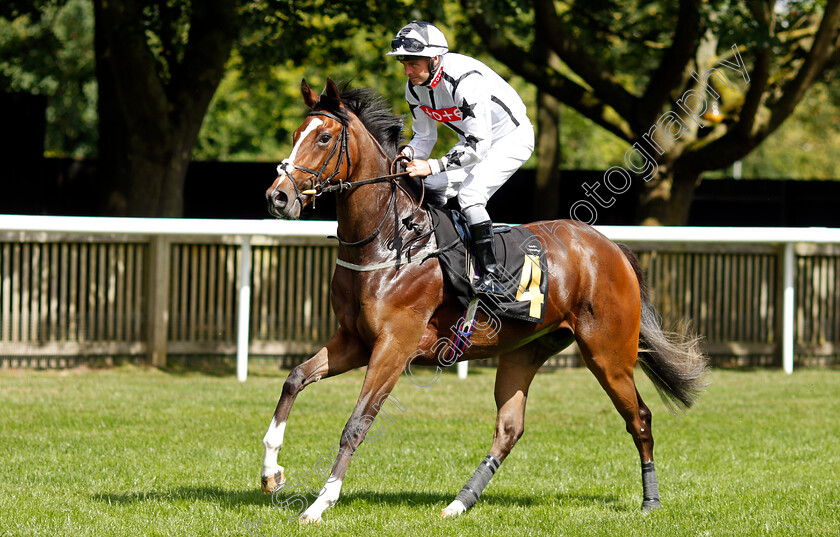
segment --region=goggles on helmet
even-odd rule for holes
[[[397,37],[391,41],[391,47],[395,50],[401,47],[408,52],[420,52],[428,45],[417,39],[405,37]]]

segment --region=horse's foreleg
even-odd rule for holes
[[[404,412],[404,406],[390,394],[404,369],[405,360],[417,346],[422,330],[409,330],[397,336],[385,338],[374,347],[365,379],[357,404],[342,433],[336,461],[325,484],[315,501],[301,515],[300,522],[320,522],[324,511],[334,505],[338,500],[341,487],[352,457],[359,446],[365,439],[371,426],[385,403],[390,399],[392,404]],[[400,326],[400,322],[395,322],[394,326]]]
[[[490,452],[452,503],[441,512],[441,516],[448,517],[460,515],[473,506],[478,500],[481,494],[495,472],[509,454],[524,431],[524,421],[526,401],[529,387],[537,371],[546,358],[542,352],[530,345],[499,357],[495,386],[495,399],[497,407],[497,416],[493,442]]]
[[[369,358],[368,351],[350,335],[340,329],[329,342],[311,358],[292,370],[285,381],[282,393],[267,431],[263,439],[265,451],[261,479],[261,490],[269,495],[285,485],[285,470],[277,463],[278,454],[283,444],[287,420],[296,397],[307,386],[323,378],[334,376],[364,365]]]

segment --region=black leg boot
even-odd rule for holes
[[[469,226],[475,249],[475,259],[479,280],[475,287],[477,294],[483,294],[504,295],[505,291],[504,287],[498,279],[497,261],[496,261],[493,237],[492,224],[491,220]]]

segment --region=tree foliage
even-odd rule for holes
[[[692,192],[704,171],[725,168],[750,153],[790,116],[807,91],[837,63],[840,52],[840,4],[811,1],[777,3],[773,0],[744,2],[710,1],[586,0],[557,3],[552,0],[496,0],[488,2],[460,1],[486,48],[521,75],[629,145],[623,164],[642,184],[638,219],[647,223],[684,224]],[[590,207],[590,220],[597,215],[597,207],[608,208],[616,196],[630,189],[626,177],[616,187],[606,175],[602,184],[584,185],[581,202]],[[547,48],[555,52],[563,64],[556,68],[541,62],[536,51]],[[538,40],[534,27],[545,29]]]
[[[197,158],[232,160],[278,160],[289,153],[292,132],[300,123],[305,112],[299,90],[301,78],[307,78],[314,88],[324,86],[327,77],[357,87],[372,87],[384,95],[396,98],[400,75],[399,64],[383,55],[382,48],[387,39],[379,32],[357,27],[353,35],[339,41],[322,46],[314,43],[304,51],[292,51],[303,56],[295,58],[285,58],[275,50],[262,56],[258,55],[250,43],[238,44],[228,64],[226,75],[212,104],[201,133],[195,154]],[[333,26],[334,20],[311,20],[308,35],[313,35],[313,41],[319,41],[318,36],[329,34],[328,28],[316,31],[320,25]],[[396,110],[402,106],[402,101],[395,98],[391,100]],[[346,22],[340,26],[354,26]]]
[[[458,50],[474,55],[498,68],[524,96],[536,121],[537,88],[564,103],[559,111],[564,167],[604,168],[627,165],[624,153],[638,143],[651,154],[654,148],[643,137],[666,113],[675,112],[686,127],[677,141],[666,138],[661,129],[650,138],[667,151],[656,157],[657,174],[648,181],[632,176],[641,193],[641,219],[674,223],[682,220],[699,177],[743,159],[745,175],[792,177],[836,176],[840,85],[830,81],[838,75],[838,3],[817,1],[653,0],[452,0],[447,2],[286,0],[127,0],[107,3],[117,16],[103,12],[103,0],[9,0],[0,4],[0,89],[48,95],[47,151],[51,154],[104,157],[109,173],[102,190],[112,192],[112,213],[127,214],[177,214],[185,164],[192,158],[235,160],[276,160],[288,153],[291,135],[303,113],[297,88],[302,76],[318,87],[327,77],[374,89],[391,98],[395,109],[405,114],[400,65],[383,55],[395,30],[413,18],[438,23]],[[717,104],[724,120],[700,125],[676,105],[689,89],[704,94],[708,105]],[[713,77],[708,88],[691,77],[733,59],[732,44],[744,60],[749,84],[727,69],[729,87]],[[97,19],[99,71],[94,68],[94,2],[99,8]],[[566,194],[595,203],[583,190]],[[629,160],[641,167],[638,152]]]
[[[97,137],[96,88],[93,47],[93,16],[91,0],[15,1],[3,4],[0,10],[0,91],[29,93],[48,96],[46,141],[45,146],[48,154],[68,155],[78,157],[94,155]]]
[[[815,179],[840,179],[840,161],[835,153],[840,145],[840,100],[831,94],[836,85],[818,84],[805,95],[802,102],[787,121],[752,152],[743,159],[743,177],[753,177],[810,180]]]
[[[419,2],[354,0],[335,4],[323,0],[289,1],[263,0],[250,3],[244,11],[242,29],[224,79],[210,110],[195,153],[198,158],[217,159],[277,160],[289,152],[292,132],[300,123],[305,109],[300,98],[299,83],[304,76],[315,88],[324,86],[327,77],[354,87],[369,87],[390,98],[395,110],[406,113],[407,107],[402,96],[402,68],[394,59],[385,56],[392,35],[411,18],[434,20],[442,16],[439,3],[426,0]]]

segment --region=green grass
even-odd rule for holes
[[[465,382],[448,373],[430,388],[420,388],[402,379],[394,394],[406,407],[404,414],[392,410],[393,423],[383,423],[381,437],[360,447],[343,487],[341,498],[319,527],[301,527],[257,490],[262,456],[261,441],[286,375],[263,367],[242,384],[227,376],[122,367],[116,369],[54,372],[0,372],[0,535],[98,536],[315,535],[562,535],[645,536],[840,535],[840,370],[800,370],[790,377],[778,371],[714,371],[709,389],[695,409],[680,418],[668,414],[646,377],[639,379],[639,389],[653,412],[657,468],[664,509],[650,514],[640,513],[641,485],[638,456],[621,419],[587,370],[568,370],[539,374],[531,389],[525,434],[473,510],[456,520],[438,518],[439,511],[452,500],[489,449],[494,426],[493,371],[474,368]],[[299,396],[291,417],[280,462],[289,472],[314,473],[317,459],[330,454],[359,393],[363,372],[355,372],[311,386]],[[306,492],[298,482],[283,489],[287,495]]]

